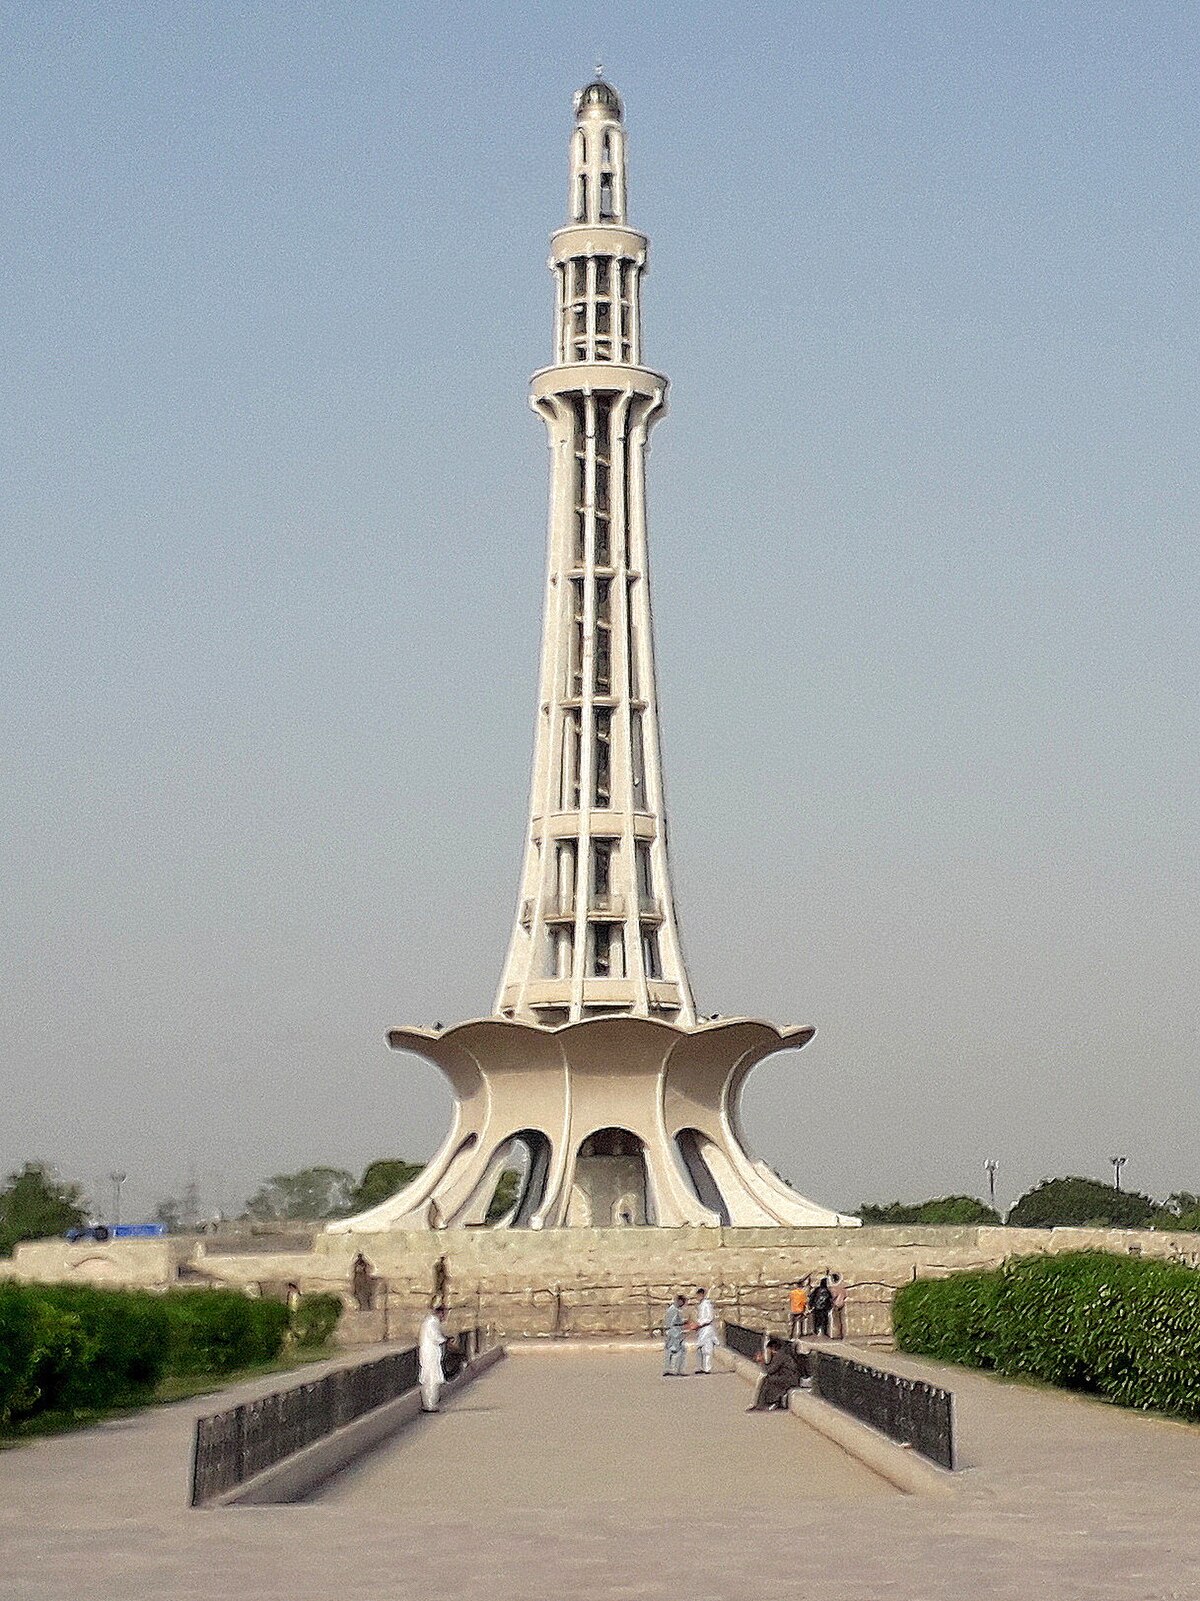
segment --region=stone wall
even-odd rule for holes
[[[378,1287],[374,1326],[394,1339],[413,1332],[428,1306],[439,1257],[445,1256],[452,1323],[485,1323],[505,1335],[650,1333],[673,1293],[709,1287],[724,1317],[781,1330],[786,1324],[787,1286],[802,1274],[840,1271],[849,1283],[848,1334],[883,1341],[890,1335],[890,1303],[897,1287],[915,1277],[997,1265],[1009,1256],[1094,1248],[1181,1260],[1200,1267],[1200,1235],[1137,1230],[878,1227],[856,1229],[605,1228],[546,1231],[474,1229],[348,1236],[317,1233],[311,1251],[278,1253],[227,1252],[195,1240],[125,1241],[73,1246],[57,1240],[22,1245],[0,1273],[26,1280],[64,1280],[157,1287],[218,1284],[271,1294],[291,1280],[305,1290],[331,1290],[349,1300],[351,1261],[360,1249],[373,1267]]]

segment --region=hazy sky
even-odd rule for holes
[[[804,1191],[829,1204],[983,1188],[983,1158],[997,1156],[1005,1198],[1049,1172],[1106,1173],[1120,1150],[1131,1187],[1198,1189],[1198,340],[1196,83],[1200,14],[1192,3],[571,4],[20,3],[0,12],[3,236],[0,655],[3,701],[0,1167],[43,1156],[91,1187],[115,1165],[128,1171],[126,1214],[180,1189],[193,1165],[208,1205],[236,1209],[262,1176],[304,1164],[430,1154],[446,1131],[449,1099],[434,1068],[384,1048],[388,1025],[456,1020],[489,1011],[513,913],[525,815],[544,562],[546,447],[525,383],[551,356],[547,234],[564,220],[571,97],[599,55],[627,103],[633,221],[651,234],[646,357],[673,381],[649,467],[656,621],[676,900],[700,1009],[818,1024],[815,1044],[760,1067],[746,1094],[751,1141]]]

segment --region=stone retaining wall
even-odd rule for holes
[[[849,1283],[847,1334],[869,1340],[890,1338],[890,1303],[897,1287],[915,1277],[997,1265],[1009,1256],[1094,1248],[1181,1260],[1200,1267],[1200,1235],[1139,1230],[873,1226],[859,1229],[574,1229],[537,1232],[476,1229],[366,1235],[316,1235],[310,1252],[228,1253],[194,1240],[123,1241],[73,1246],[58,1240],[21,1245],[0,1274],[28,1281],[73,1281],[155,1288],[212,1284],[275,1295],[291,1280],[304,1291],[331,1290],[349,1301],[351,1261],[360,1249],[377,1275],[376,1315],[363,1323],[360,1337],[401,1338],[414,1331],[429,1303],[437,1260],[445,1256],[452,1320],[489,1325],[501,1335],[646,1334],[654,1329],[671,1294],[707,1286],[725,1316],[781,1331],[786,1323],[787,1286],[803,1274],[839,1271]]]

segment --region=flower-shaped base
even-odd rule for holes
[[[445,1144],[416,1180],[391,1198],[361,1214],[328,1225],[335,1234],[483,1225],[501,1175],[524,1147],[523,1180],[518,1200],[497,1226],[541,1228],[619,1225],[843,1226],[860,1221],[821,1207],[798,1195],[745,1148],[738,1108],[742,1088],[752,1067],[779,1048],[799,1049],[813,1037],[813,1027],[778,1028],[753,1019],[716,1020],[688,1028],[630,1015],[613,1015],[548,1029],[495,1017],[466,1022],[442,1031],[397,1028],[387,1036],[392,1049],[412,1051],[435,1063],[449,1079],[456,1096],[455,1122]]]

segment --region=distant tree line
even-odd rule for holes
[[[319,1165],[271,1176],[248,1198],[242,1216],[253,1223],[329,1221],[363,1211],[391,1197],[420,1175],[425,1165],[398,1158],[380,1158],[368,1164],[358,1182],[349,1170]],[[488,1221],[503,1216],[516,1201],[522,1176],[516,1170],[505,1170],[501,1175],[487,1213]],[[179,1202],[170,1199],[159,1203],[155,1216],[173,1232],[185,1227]]]
[[[985,1224],[1033,1227],[1113,1227],[1200,1231],[1200,1196],[1188,1191],[1173,1192],[1163,1204],[1138,1191],[1117,1190],[1114,1186],[1091,1179],[1073,1176],[1043,1180],[1015,1201],[1005,1217],[973,1196],[951,1195],[914,1203],[862,1204],[858,1211],[864,1223],[941,1225],[960,1224]]]
[[[1023,1195],[1004,1216],[975,1197],[952,1194],[915,1203],[863,1203],[858,1210],[864,1223],[910,1225],[999,1225],[1034,1227],[1113,1227],[1200,1232],[1200,1194],[1178,1190],[1161,1203],[1140,1192],[1122,1190],[1093,1179],[1072,1176],[1043,1180]],[[243,1217],[258,1223],[327,1221],[364,1210],[390,1197],[423,1172],[423,1164],[383,1157],[368,1164],[357,1182],[348,1170],[320,1165],[270,1177],[248,1198]],[[0,1256],[8,1256],[20,1241],[61,1235],[88,1222],[89,1212],[80,1185],[59,1180],[49,1163],[32,1161],[8,1176],[0,1190]],[[514,1206],[521,1188],[521,1173],[510,1168],[502,1173],[488,1210],[487,1220],[495,1222]],[[159,1203],[155,1217],[174,1232],[190,1226],[180,1202],[169,1198]]]

